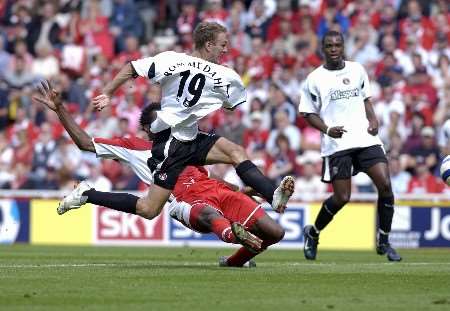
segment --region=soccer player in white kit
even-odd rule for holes
[[[214,233],[218,238],[227,243],[239,243],[244,245],[231,256],[227,257],[220,257],[218,265],[230,267],[255,266],[254,257],[282,239],[284,235],[284,229],[277,223],[263,210],[259,204],[246,195],[238,191],[234,191],[232,185],[210,178],[206,168],[199,166],[187,166],[181,174],[174,188],[172,201],[169,206],[169,213],[171,217],[177,220],[190,229],[203,233]],[[92,137],[80,127],[65,108],[59,95],[48,82],[42,82],[39,88],[41,96],[33,96],[33,102],[45,105],[56,113],[62,124],[77,146],[82,150],[95,153],[98,158],[114,159],[130,167],[140,179],[148,185],[153,184],[153,176],[147,164],[147,160],[151,155],[152,138],[149,126],[155,118],[159,105],[155,104],[148,105],[141,112],[139,123],[142,130],[148,135],[147,140],[139,137],[117,138],[110,139],[97,137]],[[99,205],[115,209],[115,196],[112,201],[108,200]],[[58,214],[63,214],[70,210],[65,205],[60,205],[57,210]],[[93,188],[84,191],[82,195],[88,197],[91,192],[97,191]],[[90,187],[84,180],[83,185]],[[99,202],[85,202],[97,204]],[[78,208],[82,205],[71,208]]]
[[[173,188],[181,171],[188,165],[199,165],[219,163],[233,164],[242,181],[259,193],[272,205],[273,209],[279,211],[283,210],[294,189],[294,179],[290,176],[285,177],[277,188],[258,169],[248,158],[243,148],[222,137],[198,131],[198,120],[221,107],[231,110],[246,101],[246,91],[239,76],[234,70],[217,64],[221,55],[227,52],[228,42],[226,28],[216,23],[203,22],[196,26],[193,35],[195,46],[194,52],[190,55],[167,51],[155,56],[137,60],[125,65],[112,81],[105,86],[103,93],[93,99],[94,108],[101,110],[109,104],[113,94],[125,81],[138,76],[146,77],[155,83],[159,83],[162,89],[161,110],[157,114],[157,118],[151,125],[150,129],[154,136],[152,154],[147,163],[155,179],[146,196],[140,198],[127,194],[90,192],[89,197],[90,202],[97,201],[102,202],[115,198],[118,202],[115,208],[151,219],[159,215]],[[79,204],[81,199],[81,189],[75,189],[73,193],[65,198],[60,204],[68,207]]]
[[[328,31],[322,39],[322,48],[325,58],[325,64],[317,68],[309,74],[302,88],[299,109],[309,124],[321,132],[321,154],[323,158],[322,180],[333,185],[333,195],[324,201],[321,209],[313,225],[305,226],[304,231],[305,240],[304,253],[306,259],[312,260],[316,259],[319,234],[333,218],[336,213],[350,200],[351,190],[351,176],[356,174],[360,171],[367,173],[374,183],[378,191],[378,199],[377,206],[379,227],[378,232],[377,253],[381,255],[386,254],[389,261],[400,261],[401,257],[397,253],[389,244],[388,236],[390,231],[394,212],[394,198],[391,186],[386,156],[380,139],[377,135],[378,131],[378,122],[372,107],[369,81],[368,76],[363,66],[358,63],[344,60],[344,39],[341,33],[334,31]]]

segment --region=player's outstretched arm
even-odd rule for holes
[[[44,105],[50,109],[55,111],[62,124],[69,134],[77,146],[82,150],[86,151],[95,152],[95,148],[92,141],[92,137],[85,132],[75,121],[69,113],[63,104],[60,94],[53,89],[48,81],[42,81],[38,88],[42,96],[33,96],[33,101]]]
[[[133,77],[135,73],[131,63],[127,63],[119,72],[112,81],[107,84],[103,90],[102,94],[95,97],[92,101],[94,108],[98,110],[101,110],[110,104],[111,98],[115,91],[122,85],[127,81]]]

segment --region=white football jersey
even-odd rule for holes
[[[322,65],[309,74],[301,89],[301,95],[299,108],[299,112],[304,113],[314,113],[320,116],[324,122],[328,127],[343,126],[346,131],[341,138],[335,139],[321,132],[321,154],[323,157],[331,155],[339,151],[361,147],[366,147],[374,145],[382,145],[380,138],[372,135],[367,132],[369,124],[366,116],[365,109],[364,100],[371,97],[370,86],[368,76],[363,66],[355,62],[345,61],[345,67],[340,70],[327,70]]]
[[[153,177],[146,160],[152,156],[151,150],[152,144],[151,142],[141,139],[132,137],[134,138],[115,138],[113,139],[97,138],[92,139],[97,157],[107,159],[112,159],[117,160],[129,166],[138,177],[144,182],[149,185],[153,183]]]
[[[132,61],[131,64],[138,75],[149,78],[152,82],[160,84],[162,89],[161,110],[157,114],[157,119],[151,124],[151,130],[155,133],[170,128],[174,137],[182,141],[194,140],[198,132],[198,120],[222,107],[232,109],[246,101],[246,91],[239,75],[233,70],[227,67],[209,62],[205,60],[182,53],[167,51],[152,57]]]

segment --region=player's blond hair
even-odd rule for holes
[[[227,29],[223,26],[215,22],[201,22],[195,27],[193,34],[193,38],[195,49],[200,49],[205,46],[207,42],[215,42],[218,34],[223,32],[226,33]]]

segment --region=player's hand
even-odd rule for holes
[[[36,95],[32,97],[33,102],[42,104],[46,106],[50,109],[54,111],[58,110],[62,105],[62,99],[60,93],[59,93],[53,89],[49,81],[45,80],[40,83],[37,87],[41,95],[42,96],[36,96]]]
[[[336,126],[328,129],[327,132],[328,136],[332,137],[333,138],[341,138],[346,131],[343,126]]]
[[[378,134],[379,124],[377,120],[372,120],[374,121],[369,121],[368,133],[374,136]]]
[[[92,101],[92,103],[94,107],[97,111],[100,111],[107,106],[110,105],[111,100],[110,96],[109,96],[105,94],[103,94],[96,96]]]

